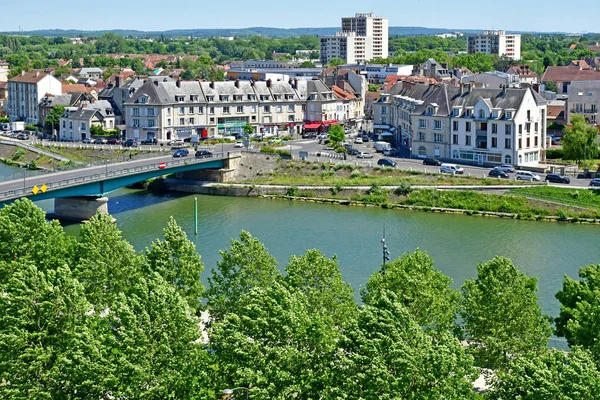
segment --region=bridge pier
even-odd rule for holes
[[[98,213],[104,214],[108,214],[108,197],[86,196],[82,196],[80,197],[75,197],[55,198],[54,212],[53,217],[59,220],[78,222],[86,221]]]

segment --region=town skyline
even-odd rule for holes
[[[328,28],[338,26],[341,17],[352,16],[358,12],[371,12],[389,18],[390,27],[422,27],[445,30],[471,30],[500,29],[517,32],[553,32],[586,33],[598,30],[592,22],[600,15],[599,11],[590,9],[584,22],[575,9],[561,10],[561,24],[551,24],[559,0],[537,1],[520,6],[519,13],[494,13],[494,20],[490,21],[489,15],[497,8],[496,4],[486,0],[479,4],[477,8],[463,9],[448,9],[432,18],[430,13],[424,13],[420,2],[399,7],[391,1],[383,0],[374,8],[367,7],[364,2],[353,0],[324,5],[316,0],[307,0],[301,9],[282,9],[269,0],[258,0],[250,4],[239,0],[230,1],[227,8],[212,7],[208,9],[199,4],[184,0],[178,8],[161,8],[161,12],[156,12],[159,3],[155,0],[148,0],[145,7],[109,0],[104,3],[105,7],[90,18],[86,10],[75,8],[66,0],[57,0],[51,4],[40,4],[33,0],[24,0],[18,3],[10,3],[3,6],[3,32],[32,32],[38,30],[53,30],[57,29],[83,31],[136,30],[146,32],[159,32],[180,29],[245,29],[253,27],[268,27],[284,29],[305,28]],[[35,8],[38,12],[23,19],[23,10]],[[530,15],[537,15],[531,20]]]

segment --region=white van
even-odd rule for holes
[[[391,146],[390,143],[382,141],[379,141],[374,144],[374,146],[375,150],[382,153],[387,150],[391,150]]]
[[[532,172],[528,171],[517,171],[515,175],[515,180],[536,181],[541,181],[541,180],[540,176]]]
[[[443,163],[440,167],[440,173],[448,173],[453,175],[458,174],[464,174],[464,169],[455,164]]]

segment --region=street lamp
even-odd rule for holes
[[[385,226],[384,224],[383,233],[383,237],[381,240],[382,245],[383,263],[382,272],[385,276],[386,268],[386,263],[390,258],[389,259],[390,252],[389,252],[386,244],[385,233]]]
[[[249,399],[249,391],[250,389],[246,387],[237,387],[235,388],[230,389],[228,388],[223,390],[222,393],[224,396],[224,398],[228,398],[233,395],[234,392],[241,389],[246,391],[246,399]]]

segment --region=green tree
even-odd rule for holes
[[[195,74],[194,73],[191,69],[187,69],[181,74],[180,78],[183,80],[192,80],[195,78]]]
[[[309,61],[305,61],[301,63],[299,67],[302,68],[316,68],[316,66],[313,62]]]
[[[542,399],[562,399],[566,400],[589,399],[597,398],[600,391],[600,374],[590,354],[586,350],[577,349],[567,352],[550,349],[540,354],[524,355],[510,361],[507,369],[498,371],[497,376],[493,381],[491,391],[486,394],[486,399],[496,400],[511,399],[533,400]]]
[[[244,134],[248,135],[248,136],[254,133],[254,128],[251,124],[247,123],[243,126],[243,130]]]
[[[565,276],[562,289],[555,295],[561,304],[559,317],[555,319],[556,329],[556,334],[566,338],[570,346],[581,346],[590,350],[600,362],[600,345],[598,341],[600,334],[600,264],[583,267],[579,271],[579,281]]]
[[[256,238],[246,231],[241,231],[240,240],[232,240],[230,248],[226,251],[220,251],[222,259],[213,270],[208,280],[209,284],[207,291],[207,304],[214,319],[218,320],[229,312],[235,313],[241,305],[239,299],[254,287],[261,288],[268,287],[281,279],[282,275],[277,269],[277,261],[268,252],[264,245]]]
[[[59,105],[60,106],[56,106],[52,107],[45,120],[45,127],[51,130],[55,129],[59,129],[60,119],[60,118],[64,113],[65,108],[64,107]]]
[[[481,366],[497,367],[506,365],[509,358],[528,353],[540,352],[546,348],[551,331],[549,320],[543,314],[537,302],[537,278],[524,275],[508,258],[497,257],[490,261],[477,266],[478,274],[477,279],[469,279],[462,285],[463,302],[459,313],[463,321],[464,331],[470,342],[469,348]]]
[[[347,329],[347,337],[338,347],[343,350],[340,356],[341,360],[335,362],[335,375],[339,382],[335,387],[342,388],[336,394],[340,397],[350,395],[351,398],[374,399],[471,399],[475,397],[472,387],[472,383],[478,375],[473,366],[473,359],[455,337],[447,332],[441,333],[434,339],[426,333],[413,318],[394,293],[383,290],[375,303],[361,307],[356,323]]]
[[[556,93],[558,92],[558,87],[555,81],[549,81],[545,83],[545,89],[553,92]]]
[[[90,134],[96,136],[102,136],[106,135],[106,133],[102,127],[101,125],[96,124],[92,124],[90,127]]]
[[[369,84],[368,87],[368,91],[371,92],[378,92],[382,85]]]
[[[407,253],[387,265],[384,273],[380,271],[373,273],[362,292],[362,297],[365,304],[376,304],[382,292],[393,292],[412,317],[421,327],[438,331],[449,330],[455,321],[460,294],[451,288],[452,280],[434,267],[433,260],[427,253],[417,250],[413,253]]]
[[[336,145],[340,143],[345,140],[346,136],[343,128],[339,125],[333,125],[329,130],[329,137],[331,142],[335,145]]]
[[[148,272],[157,272],[167,282],[174,286],[185,300],[187,301],[192,309],[199,313],[201,306],[204,290],[200,277],[204,269],[200,256],[197,252],[193,243],[188,239],[186,234],[172,217],[163,232],[165,241],[155,240],[152,244],[150,249],[146,249],[146,259]]]
[[[327,65],[331,67],[334,67],[345,64],[346,63],[343,59],[335,57],[336,58],[332,58]]]
[[[589,125],[583,115],[576,114],[571,116],[571,126],[566,126],[563,130],[564,135],[562,141],[564,153],[564,157],[569,160],[573,160],[579,163],[583,160],[594,159],[598,151],[597,137],[598,139],[598,130],[594,127]]]

